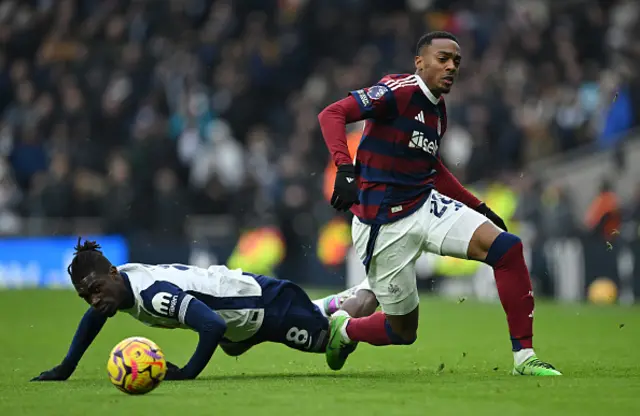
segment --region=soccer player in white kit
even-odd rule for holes
[[[237,356],[261,342],[277,342],[301,351],[325,353],[329,323],[327,318],[302,289],[291,282],[248,273],[239,269],[231,270],[223,266],[211,266],[207,269],[180,264],[150,265],[131,263],[116,267],[101,253],[99,244],[88,240],[81,244],[79,239],[74,258],[68,270],[77,293],[91,306],[82,318],[67,354],[61,364],[35,377],[32,381],[65,380],[71,376],[83,355],[108,319],[118,312],[124,312],[145,324],[155,327],[192,329],[199,333],[199,341],[193,356],[183,368],[168,362],[166,380],[195,379],[205,368],[218,345],[229,355]]]

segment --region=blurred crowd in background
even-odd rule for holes
[[[520,174],[534,162],[587,145],[603,149],[614,147],[640,122],[640,3],[633,0],[552,1],[534,0],[146,0],[4,0],[0,2],[0,233],[17,233],[24,218],[102,217],[106,232],[182,235],[189,215],[230,214],[241,228],[271,222],[302,243],[316,235],[319,225],[335,215],[325,200],[322,187],[329,156],[318,128],[317,114],[325,105],[346,95],[349,90],[373,84],[386,73],[412,72],[415,40],[427,30],[449,30],[458,36],[464,56],[459,81],[447,98],[449,127],[441,147],[445,161],[464,184],[485,182],[505,185],[515,197],[513,217],[530,220],[551,233],[567,233],[611,219],[596,215],[585,221],[572,215],[568,194]],[[636,202],[620,215],[640,218],[640,202]]]

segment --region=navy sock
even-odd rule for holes
[[[506,232],[502,232],[495,240],[491,246],[489,250],[486,258],[484,262],[489,265],[493,267],[497,264],[504,255],[514,246],[521,243],[521,239],[517,236],[513,234]]]

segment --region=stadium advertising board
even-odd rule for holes
[[[56,288],[65,288],[70,287],[70,280],[66,270],[71,261],[74,253],[74,247],[77,242],[77,237],[66,236],[58,237],[28,238],[0,238],[0,288],[24,288],[33,287]],[[122,236],[87,236],[86,239],[97,240],[100,244],[106,256],[115,264],[127,263],[129,256],[128,243]]]

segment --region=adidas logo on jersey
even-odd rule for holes
[[[439,147],[438,143],[434,141],[428,139],[423,132],[419,131],[413,131],[411,139],[409,143],[408,147],[413,148],[418,148],[436,157]],[[421,111],[414,119],[424,124],[424,113]],[[438,119],[438,134],[440,134],[441,125]]]

